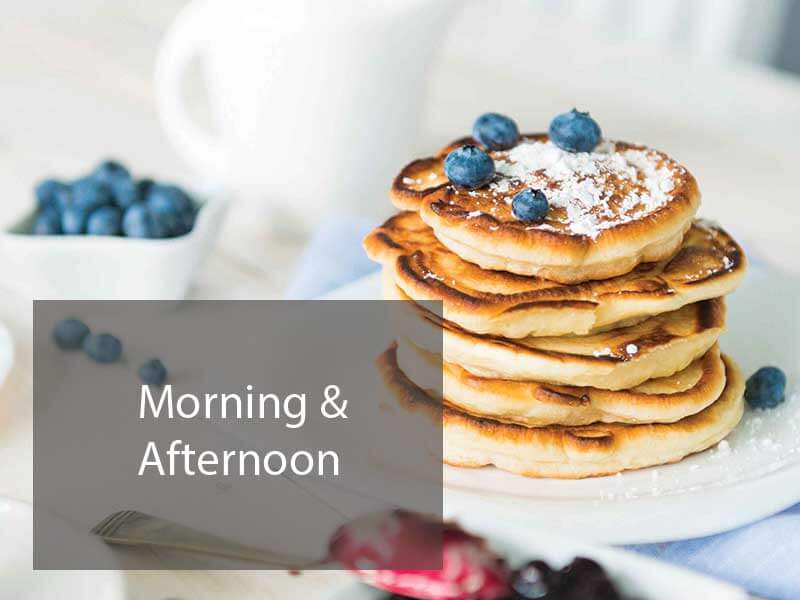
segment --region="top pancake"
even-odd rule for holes
[[[532,336],[583,335],[652,315],[675,310],[689,303],[725,295],[737,286],[745,272],[746,262],[741,248],[726,232],[712,224],[696,221],[687,233],[677,254],[668,260],[640,265],[630,273],[610,279],[567,285],[536,277],[527,277],[499,271],[489,271],[463,260],[443,246],[415,212],[403,212],[391,218],[365,238],[364,246],[369,256],[382,264],[398,287],[416,301],[442,301],[445,318],[470,331],[513,338]]]
[[[406,166],[394,180],[390,197],[398,208],[418,211],[444,245],[464,259],[487,269],[539,276],[566,284],[607,278],[627,273],[640,263],[666,259],[677,250],[700,204],[700,195],[695,179],[686,169],[662,152],[629,143],[605,141],[594,152],[572,153],[563,151],[548,141],[546,134],[531,134],[522,137],[518,145],[508,150],[489,152],[495,161],[497,174],[492,182],[477,190],[465,190],[449,183],[443,171],[444,159],[449,151],[466,143],[478,144],[470,138],[461,139],[446,147],[436,156],[415,161]],[[542,221],[527,223],[516,218],[511,211],[511,200],[516,193],[527,187],[544,190],[551,209]]]

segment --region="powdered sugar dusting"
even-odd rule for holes
[[[666,204],[671,198],[676,176],[682,168],[668,160],[660,153],[646,149],[618,148],[614,142],[606,141],[593,152],[567,153],[550,142],[523,140],[519,145],[505,152],[496,153],[495,166],[498,177],[489,187],[494,196],[507,193],[512,187],[526,186],[544,190],[551,207],[564,209],[565,217],[563,221],[569,232],[596,238],[601,231],[629,221],[637,220]],[[544,223],[530,228],[544,228]]]
[[[621,501],[647,496],[674,495],[751,480],[781,469],[800,464],[800,391],[789,392],[786,402],[774,409],[746,409],[741,423],[724,439],[705,452],[692,456],[679,463],[641,471],[626,472],[615,478],[606,478],[597,498],[598,502]]]

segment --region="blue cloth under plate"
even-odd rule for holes
[[[723,534],[679,542],[629,546],[628,549],[732,582],[765,599],[784,600],[800,600],[800,503],[782,513],[755,523]],[[287,298],[300,299],[314,298],[378,269],[377,265],[368,260],[361,247],[361,240],[375,223],[356,217],[341,217],[321,229],[312,239],[300,260],[287,292]],[[747,502],[749,498],[743,497],[741,502]]]

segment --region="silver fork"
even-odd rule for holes
[[[93,527],[91,532],[110,544],[135,546],[139,545],[172,549],[218,556],[267,564],[286,569],[300,569],[323,568],[324,561],[309,559],[240,544],[157,517],[133,510],[126,510],[110,514]]]

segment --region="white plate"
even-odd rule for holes
[[[122,577],[118,571],[32,571],[32,509],[30,505],[22,502],[0,497],[0,529],[3,533],[3,542],[0,546],[0,599],[27,600],[62,600],[66,598],[91,598],[95,600],[120,600],[124,597]],[[75,541],[74,533],[67,524],[57,519],[44,516],[37,526],[46,527],[53,540],[63,537]],[[110,553],[107,547],[87,534],[73,550],[77,553],[94,552],[104,554]]]
[[[553,566],[560,568],[577,556],[589,557],[601,563],[626,597],[634,597],[649,600],[673,600],[677,598],[702,598],[706,600],[744,600],[749,597],[745,591],[725,583],[651,559],[618,550],[593,547],[558,536],[527,530],[521,531],[503,520],[488,520],[478,515],[471,519],[462,519],[461,524],[469,531],[487,538],[492,546],[514,566],[533,559],[544,559]],[[350,584],[330,595],[329,600],[378,600],[386,597],[385,593],[362,585]]]
[[[544,527],[578,536],[582,539],[610,543],[644,543],[692,538],[726,531],[778,512],[800,501],[800,395],[797,384],[800,373],[800,281],[790,274],[753,267],[739,290],[728,301],[728,330],[721,342],[722,348],[742,366],[746,376],[764,364],[774,364],[785,369],[790,382],[785,405],[773,411],[747,411],[742,423],[721,446],[672,465],[623,473],[616,476],[573,481],[524,478],[492,468],[476,469],[444,468],[445,516],[465,520],[474,515],[493,514],[523,526]],[[325,297],[339,299],[380,299],[379,275],[370,275]]]

